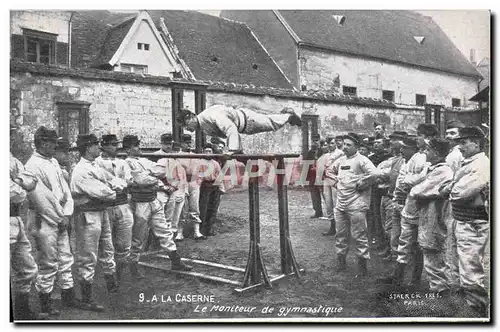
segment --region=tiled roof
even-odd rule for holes
[[[104,41],[98,58],[94,61],[94,65],[98,66],[109,63],[109,62],[118,49],[135,21],[135,16],[127,19],[123,22],[110,28]]]
[[[207,80],[228,82],[289,89],[293,89],[293,87],[246,25],[221,18],[193,11],[148,11],[156,25],[160,29],[160,18],[164,18],[165,24],[179,52],[179,57],[185,61],[197,80]]]
[[[479,77],[480,75],[474,67],[457,48],[437,24],[430,18],[412,11],[378,10],[280,10],[279,13],[298,37],[299,42],[336,51],[399,62],[460,74]],[[345,20],[342,25],[337,22],[333,15],[345,16]],[[426,37],[421,45],[414,37]]]
[[[490,85],[489,81],[490,79],[490,59],[487,57],[482,59],[479,63],[476,68],[479,71],[483,78],[484,79],[480,81],[479,86],[479,90],[482,90]]]
[[[75,11],[72,21],[72,66],[79,67],[95,67],[106,64],[111,58],[118,48],[121,42],[130,28],[136,15],[135,13],[117,13],[101,10],[93,10],[91,11]]]

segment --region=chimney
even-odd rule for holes
[[[475,67],[477,63],[476,64],[475,53],[475,49],[470,49],[470,61]]]

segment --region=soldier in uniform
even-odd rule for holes
[[[375,139],[376,138],[386,138],[386,129],[384,125],[377,122],[374,122]]]
[[[220,177],[221,167],[218,161],[214,159],[208,160],[204,159],[200,169],[200,176],[202,173],[202,181],[200,189],[200,198],[199,202],[200,210],[200,219],[202,220],[201,229],[202,234],[209,236],[217,235],[214,229],[214,224],[220,202],[220,198],[223,191],[223,182]]]
[[[163,133],[160,138],[161,144],[161,148],[153,153],[155,154],[172,153],[172,151],[173,137],[171,133]]]
[[[376,186],[381,195],[380,213],[380,217],[384,231],[383,246],[382,254],[384,259],[391,259],[392,257],[390,244],[391,240],[392,226],[394,205],[393,198],[393,193],[395,188],[397,177],[401,168],[405,161],[401,152],[402,143],[403,139],[407,137],[407,133],[403,131],[394,131],[390,136],[389,134],[391,149],[393,156],[388,159],[381,162],[377,167],[380,173],[376,180]],[[397,246],[391,250],[395,253]]]
[[[456,172],[452,181],[441,186],[441,194],[448,196],[452,206],[452,214],[454,221],[451,226],[453,230],[453,239],[456,244],[457,253],[453,256],[458,258],[458,262],[452,262],[459,267],[460,284],[468,304],[479,316],[486,316],[488,305],[488,294],[484,285],[485,274],[484,269],[484,259],[485,249],[489,236],[489,212],[488,208],[490,177],[490,162],[484,153],[485,143],[485,133],[478,127],[465,127],[459,129],[457,140],[464,159],[461,168]]]
[[[107,212],[111,228],[112,239],[115,252],[114,256],[116,264],[116,273],[119,283],[122,279],[125,268],[129,263],[130,251],[132,238],[133,214],[128,201],[127,179],[131,178],[128,167],[123,159],[117,158],[117,150],[121,142],[117,138],[113,133],[106,135],[102,135],[100,144],[102,150],[101,155],[94,162],[105,171],[109,173],[114,177],[120,180],[123,190],[117,192],[115,200],[108,205]]]
[[[336,224],[335,222],[334,211],[337,198],[337,191],[336,187],[337,183],[337,178],[336,173],[333,167],[334,163],[341,157],[345,155],[343,150],[338,149],[333,138],[327,138],[328,148],[328,152],[322,155],[318,161],[317,166],[316,182],[324,184],[322,194],[325,204],[327,214],[326,218],[330,223],[330,229],[325,233],[321,234],[325,236],[332,236],[336,234]]]
[[[391,277],[381,279],[385,283],[391,283],[399,285],[403,282],[405,269],[413,255],[414,262],[411,285],[411,287],[416,287],[420,284],[423,267],[423,254],[417,243],[418,233],[418,229],[419,211],[415,198],[407,196],[401,214],[401,233],[399,239],[397,264]],[[437,126],[432,124],[420,124],[417,129],[417,146],[419,151],[412,156],[405,167],[402,167],[398,178],[399,186],[404,192],[409,193],[412,188],[424,180],[427,174],[429,165],[426,160],[425,148],[426,149],[428,140],[437,136],[438,132]]]
[[[123,183],[97,165],[95,160],[101,153],[98,138],[93,134],[82,134],[77,137],[77,146],[81,156],[80,160],[74,168],[70,183],[70,187],[75,203],[75,210],[74,223],[76,238],[76,250],[75,254],[76,278],[81,283],[82,303],[85,309],[97,311],[105,311],[103,306],[94,302],[92,293],[97,262],[99,261],[106,281],[108,292],[115,292],[117,288],[115,276],[116,270],[110,223],[107,211],[108,206],[116,201],[117,194],[124,190]]]
[[[446,220],[447,230],[447,242],[446,259],[447,267],[446,271],[449,284],[453,292],[458,292],[460,288],[460,283],[458,266],[459,265],[453,262],[458,262],[456,243],[453,232],[455,227],[454,226],[455,221],[452,215],[451,204],[447,204],[447,209],[448,207]],[[445,138],[450,142],[451,150],[446,158],[446,163],[451,167],[454,174],[459,170],[464,159],[460,150],[460,147],[456,140],[459,135],[459,129],[466,126],[458,120],[452,120],[447,122]]]
[[[420,183],[414,186],[409,193],[409,197],[415,199],[419,208],[418,241],[420,248],[422,248],[424,257],[424,266],[429,282],[429,291],[439,293],[443,296],[450,294],[450,289],[445,272],[446,268],[445,261],[445,256],[446,226],[445,221],[448,202],[439,192],[440,185],[444,182],[449,182],[453,177],[453,172],[451,168],[444,160],[449,152],[449,141],[439,138],[432,138],[429,142],[426,151],[427,160],[430,164],[425,179]]]
[[[27,197],[27,192],[33,191],[37,185],[37,178],[32,174],[25,171],[23,164],[10,153],[10,266],[12,271],[13,281],[12,293],[15,294],[14,303],[14,320],[28,320],[36,318],[29,302],[30,291],[33,280],[37,277],[38,268],[31,253],[31,245],[29,240],[28,240],[24,224],[20,216],[20,207]]]
[[[356,243],[355,253],[358,258],[359,273],[363,275],[367,275],[367,262],[370,258],[368,247],[367,229],[366,220],[366,212],[369,206],[369,188],[375,174],[376,169],[372,162],[366,157],[359,154],[358,149],[361,141],[358,135],[354,133],[349,133],[344,138],[344,151],[345,155],[337,159],[333,165],[334,173],[337,177],[337,200],[334,213],[337,229],[336,240],[337,256],[338,262],[337,271],[344,271],[346,268],[346,257],[348,250],[349,230]]]
[[[148,237],[148,229],[151,228],[155,237],[159,239],[160,247],[167,252],[171,260],[171,268],[177,270],[191,270],[192,267],[183,263],[173,240],[173,233],[170,224],[166,222],[164,210],[164,203],[158,199],[157,194],[159,189],[168,192],[170,191],[159,179],[166,177],[164,169],[156,167],[156,164],[149,160],[141,157],[140,141],[138,137],[134,135],[128,135],[123,138],[122,144],[127,154],[126,162],[130,170],[132,177],[129,183],[129,190],[134,213],[134,222],[132,236],[132,244],[130,257],[132,270],[132,274],[137,278],[143,278],[142,274],[138,269],[138,262],[145,243]]]
[[[312,137],[312,141],[311,148],[307,153],[304,160],[310,160],[315,162],[314,164],[310,166],[307,175],[307,180],[309,184],[309,188],[313,209],[315,213],[311,217],[311,219],[315,218],[319,218],[323,216],[321,200],[321,192],[322,186],[315,185],[316,172],[316,161],[318,160],[319,140],[320,138],[319,135]]]
[[[77,307],[78,305],[74,297],[72,267],[74,260],[70,247],[69,236],[67,229],[69,218],[73,214],[74,206],[69,186],[57,161],[54,157],[58,140],[57,132],[41,126],[35,133],[34,138],[36,151],[25,164],[26,169],[36,176],[38,180],[37,188],[30,193],[29,197],[35,216],[35,227],[34,236],[37,253],[37,260],[39,271],[35,285],[39,295],[41,312],[41,316],[45,318],[59,315],[59,311],[53,307],[51,296],[56,279],[62,291],[62,305]]]
[[[199,169],[204,160],[198,159],[190,159],[182,158],[182,155],[192,153],[192,137],[188,134],[182,134],[182,150],[179,154],[179,163],[184,167],[188,184],[183,212],[181,218],[182,220],[179,227],[179,231],[177,235],[178,240],[182,235],[183,230],[182,226],[190,218],[193,222],[193,235],[195,240],[204,240],[207,238],[201,233],[200,229],[202,221],[200,217],[200,205],[199,207],[200,195],[201,179],[199,175]]]
[[[181,110],[179,117],[179,122],[189,131],[195,131],[198,127],[207,135],[219,137],[223,138],[227,138],[227,146],[230,151],[242,151],[241,139],[240,134],[245,134],[250,135],[265,132],[275,131],[281,128],[287,123],[298,126],[302,124],[300,117],[290,108],[286,107],[281,110],[281,114],[276,114],[266,115],[247,108],[234,108],[229,106],[219,105],[214,105],[207,108],[197,115],[186,109]]]
[[[65,181],[69,184],[70,180],[70,176],[72,169],[71,161],[69,156],[69,152],[71,148],[70,144],[68,140],[60,137],[57,142],[56,149],[54,157],[57,161],[63,173]]]
[[[408,193],[406,185],[403,185],[402,181],[406,173],[406,169],[408,162],[418,150],[416,137],[408,136],[401,141],[401,154],[403,159],[397,175],[395,173],[396,179],[393,190],[391,190],[393,203],[392,218],[392,229],[390,239],[390,245],[393,253],[397,254],[399,242],[399,238],[401,234],[401,212],[404,206]]]
[[[173,232],[174,241],[182,241],[184,238],[182,233],[183,231],[183,227],[179,225],[182,212],[185,204],[186,194],[188,190],[188,184],[185,170],[181,163],[176,158],[165,158],[158,160],[157,165],[162,173],[166,174],[166,177],[162,178],[161,180],[167,190],[162,192],[158,191],[158,197],[160,201],[165,202],[165,214],[167,225],[171,223],[171,228]],[[180,144],[177,142],[172,142],[173,146],[180,148]]]
[[[457,145],[456,139],[459,134],[459,128],[466,127],[463,123],[457,120],[452,120],[447,123],[445,138],[450,141],[451,150],[447,157],[446,156],[446,161],[452,169],[454,173],[460,168],[463,160],[463,157],[458,144]]]

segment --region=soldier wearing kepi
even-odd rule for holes
[[[93,134],[83,134],[78,136],[76,144],[81,156],[80,160],[73,170],[70,186],[75,202],[75,214],[74,218],[76,239],[76,276],[81,284],[82,298],[82,304],[85,309],[96,311],[104,311],[104,307],[94,302],[92,294],[96,267],[98,260],[101,265],[106,281],[108,292],[113,292],[117,290],[115,279],[115,262],[110,223],[107,211],[108,206],[116,201],[117,194],[124,189],[122,182],[98,166],[95,160],[100,154],[99,139]]]
[[[36,188],[30,193],[29,198],[35,213],[35,225],[34,236],[37,253],[37,260],[39,271],[35,285],[39,294],[41,315],[45,317],[59,315],[59,311],[52,306],[51,296],[56,279],[62,291],[62,306],[79,306],[74,297],[72,267],[74,260],[70,247],[67,229],[69,218],[73,213],[74,205],[71,193],[58,162],[54,157],[58,138],[56,131],[48,129],[42,126],[35,133],[34,138],[36,151],[27,162],[25,166],[27,170],[34,174],[38,180]]]
[[[324,200],[327,216],[326,216],[330,223],[330,229],[321,235],[328,236],[332,236],[336,234],[336,227],[334,213],[335,206],[337,198],[337,191],[336,187],[337,183],[337,177],[335,173],[334,166],[335,162],[341,157],[345,155],[344,151],[337,148],[333,138],[327,138],[329,151],[320,157],[317,162],[317,176],[316,181],[323,184],[322,192],[322,196]]]
[[[37,277],[38,268],[31,253],[31,245],[29,240],[28,240],[24,224],[20,216],[20,207],[27,197],[27,192],[34,190],[37,185],[37,179],[33,174],[26,172],[22,163],[14,157],[11,152],[10,157],[10,261],[13,279],[13,288],[11,292],[15,294],[14,303],[14,320],[28,320],[36,318],[31,308],[29,301],[30,291],[32,282]]]
[[[485,135],[479,127],[460,128],[457,140],[464,158],[461,168],[456,172],[453,181],[442,184],[441,191],[442,195],[448,195],[451,202],[454,221],[452,225],[456,246],[460,277],[460,285],[465,294],[465,298],[470,307],[483,317],[487,314],[488,302],[488,295],[484,285],[485,274],[484,269],[484,255],[489,235],[489,213],[488,209],[490,178],[490,162],[483,151],[485,146]]]
[[[157,161],[157,168],[167,176],[160,178],[166,190],[158,192],[158,199],[165,204],[165,216],[167,224],[170,224],[173,233],[174,241],[181,240],[183,239],[181,226],[181,232],[179,235],[179,224],[185,201],[187,189],[187,181],[185,169],[177,159],[171,158],[163,158]],[[180,144],[174,141],[172,146],[180,146]]]
[[[320,147],[319,145],[320,135],[312,135],[312,141],[311,148],[304,157],[304,160],[309,160],[314,161],[314,164],[310,166],[307,175],[307,180],[309,184],[309,188],[313,209],[315,213],[311,217],[311,219],[315,218],[319,218],[323,216],[321,199],[322,186],[315,184],[316,176],[316,162],[319,157],[319,152]]]
[[[199,204],[200,198],[200,189],[202,180],[199,175],[200,166],[204,160],[182,158],[182,155],[191,153],[192,149],[192,137],[188,134],[182,134],[182,150],[179,154],[179,163],[184,167],[188,184],[185,201],[183,212],[181,218],[183,221],[179,226],[177,237],[178,240],[182,239],[182,233],[183,231],[182,226],[187,220],[191,219],[193,222],[193,236],[195,240],[204,240],[207,238],[201,233],[200,229],[202,221],[200,217],[200,208]]]
[[[407,133],[403,131],[395,131],[389,136],[392,154],[393,156],[388,159],[381,162],[377,167],[380,173],[376,180],[376,187],[381,195],[380,216],[385,237],[382,242],[383,250],[381,250],[384,260],[390,260],[397,247],[391,249],[391,238],[394,206],[393,197],[393,193],[396,185],[396,181],[400,170],[405,161],[401,153],[402,140],[407,137]]]
[[[359,136],[354,133],[348,133],[344,138],[344,153],[346,154],[335,161],[333,168],[338,180],[337,185],[337,200],[334,212],[337,230],[336,245],[338,262],[337,271],[342,271],[346,269],[346,256],[348,252],[349,230],[356,243],[356,255],[358,258],[359,272],[363,275],[367,275],[367,262],[370,258],[368,247],[366,216],[366,212],[369,207],[370,192],[369,188],[373,177],[376,173],[376,169],[372,162],[366,157],[359,154],[357,150],[361,142]]]
[[[118,281],[122,280],[124,270],[129,263],[130,251],[132,238],[133,214],[128,202],[127,180],[131,177],[129,170],[124,160],[117,158],[117,149],[120,143],[115,134],[109,134],[101,136],[101,155],[95,161],[98,166],[116,178],[115,181],[124,189],[116,193],[116,197],[114,201],[110,203],[107,209],[111,229],[113,244],[115,251],[116,272]]]
[[[171,133],[163,133],[160,138],[161,144],[161,148],[158,150],[153,153],[155,154],[161,154],[168,153],[172,153],[172,151],[173,137]]]
[[[419,211],[415,197],[407,196],[401,214],[401,232],[399,240],[398,250],[397,264],[393,273],[390,277],[380,280],[385,283],[392,283],[398,285],[402,283],[404,278],[404,271],[412,256],[414,260],[412,279],[410,286],[415,287],[420,284],[423,267],[423,254],[417,243],[418,233]],[[428,141],[438,135],[438,130],[436,125],[432,124],[420,124],[417,129],[417,146],[419,151],[412,156],[405,167],[401,168],[398,180],[399,184],[397,188],[409,193],[412,188],[424,180],[428,172],[429,163],[427,163],[425,151]]]
[[[132,235],[132,245],[130,258],[132,262],[132,273],[134,277],[139,278],[143,277],[142,273],[138,270],[138,262],[148,236],[148,230],[151,229],[155,237],[159,239],[161,249],[167,251],[172,263],[172,269],[181,270],[191,270],[192,267],[183,263],[177,251],[177,247],[173,240],[173,233],[170,224],[166,222],[164,211],[164,205],[157,197],[158,189],[164,190],[168,190],[159,179],[165,177],[165,173],[158,170],[155,163],[147,159],[141,157],[140,141],[138,137],[134,135],[128,135],[123,138],[123,147],[126,151],[127,155],[126,162],[129,168],[132,176],[129,182],[129,190],[134,213],[134,223]]]
[[[460,150],[459,146],[456,141],[456,139],[459,135],[459,128],[464,128],[465,126],[463,123],[457,120],[452,120],[447,123],[447,127],[445,137],[450,142],[451,150],[447,156],[446,161],[452,169],[454,173],[460,168],[463,160],[464,159]]]
[[[408,162],[418,150],[416,137],[411,137],[409,135],[401,141],[401,154],[403,159],[397,175],[393,190],[391,190],[393,203],[392,210],[392,227],[390,241],[390,245],[393,253],[397,253],[399,242],[399,238],[401,234],[401,213],[408,195],[407,186],[403,185],[402,181],[406,172],[406,167],[408,166]]]
[[[66,139],[59,137],[56,147],[56,151],[54,157],[57,161],[60,167],[63,174],[65,180],[69,185],[71,170],[72,170],[71,163],[69,156],[69,151],[71,148],[69,141]]]
[[[458,262],[456,243],[456,239],[454,235],[455,221],[452,215],[451,204],[447,204],[448,209],[446,218],[447,232],[447,247],[446,256],[447,268],[446,270],[448,281],[453,292],[459,291],[460,287],[459,271],[457,262]],[[463,157],[456,139],[459,135],[459,128],[465,128],[464,124],[458,120],[452,120],[447,122],[447,127],[445,137],[450,143],[451,150],[446,158],[446,163],[452,168],[454,175],[460,168],[464,158]]]
[[[228,140],[227,145],[229,151],[241,151],[242,149],[240,133],[250,135],[264,132],[275,131],[281,128],[287,123],[298,126],[302,124],[300,117],[290,108],[286,107],[281,110],[281,114],[277,114],[265,115],[246,108],[234,108],[229,106],[219,105],[214,105],[207,108],[197,115],[186,109],[181,110],[178,121],[190,131],[195,131],[198,127],[207,135],[225,138]]]
[[[449,142],[444,139],[438,138],[434,138],[429,141],[426,151],[427,160],[430,164],[428,171],[424,180],[412,188],[409,194],[410,198],[416,199],[419,209],[418,242],[423,251],[424,257],[424,266],[429,282],[429,290],[440,294],[446,296],[450,295],[450,289],[445,272],[446,268],[445,259],[446,226],[445,221],[448,202],[439,192],[440,185],[445,182],[449,182],[453,177],[453,172],[451,168],[444,160],[449,152]]]

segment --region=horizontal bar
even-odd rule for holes
[[[138,262],[139,265],[147,267],[161,270],[178,274],[191,276],[200,278],[214,281],[239,286],[241,286],[241,282],[236,281],[220,277],[208,275],[196,272],[188,271],[173,270],[165,267],[159,266],[153,264],[142,262]]]
[[[237,293],[241,293],[258,288],[264,286],[265,286],[265,282],[263,282],[256,284],[252,285],[242,288],[236,288],[233,290]],[[295,272],[293,272],[289,274],[282,274],[278,276],[275,276],[270,279],[270,283],[272,284],[272,283],[285,278],[291,276],[295,274]],[[298,271],[302,272],[305,272],[305,270],[303,268]]]
[[[174,153],[162,154],[148,153],[144,152],[141,156],[148,159],[154,159],[156,160],[164,158],[187,159],[221,159],[228,160],[235,159],[240,161],[255,160],[261,159],[269,161],[274,160],[281,158],[296,158],[302,155],[298,154],[237,154],[233,155],[223,154],[202,154],[180,153]],[[126,153],[120,152],[117,156],[122,158],[126,157]]]
[[[198,264],[203,265],[220,268],[237,272],[241,272],[244,273],[246,269],[233,266],[225,265],[217,263],[206,261],[188,258],[181,258],[182,261],[186,261],[186,262]],[[170,259],[169,256],[160,254],[155,257]]]

